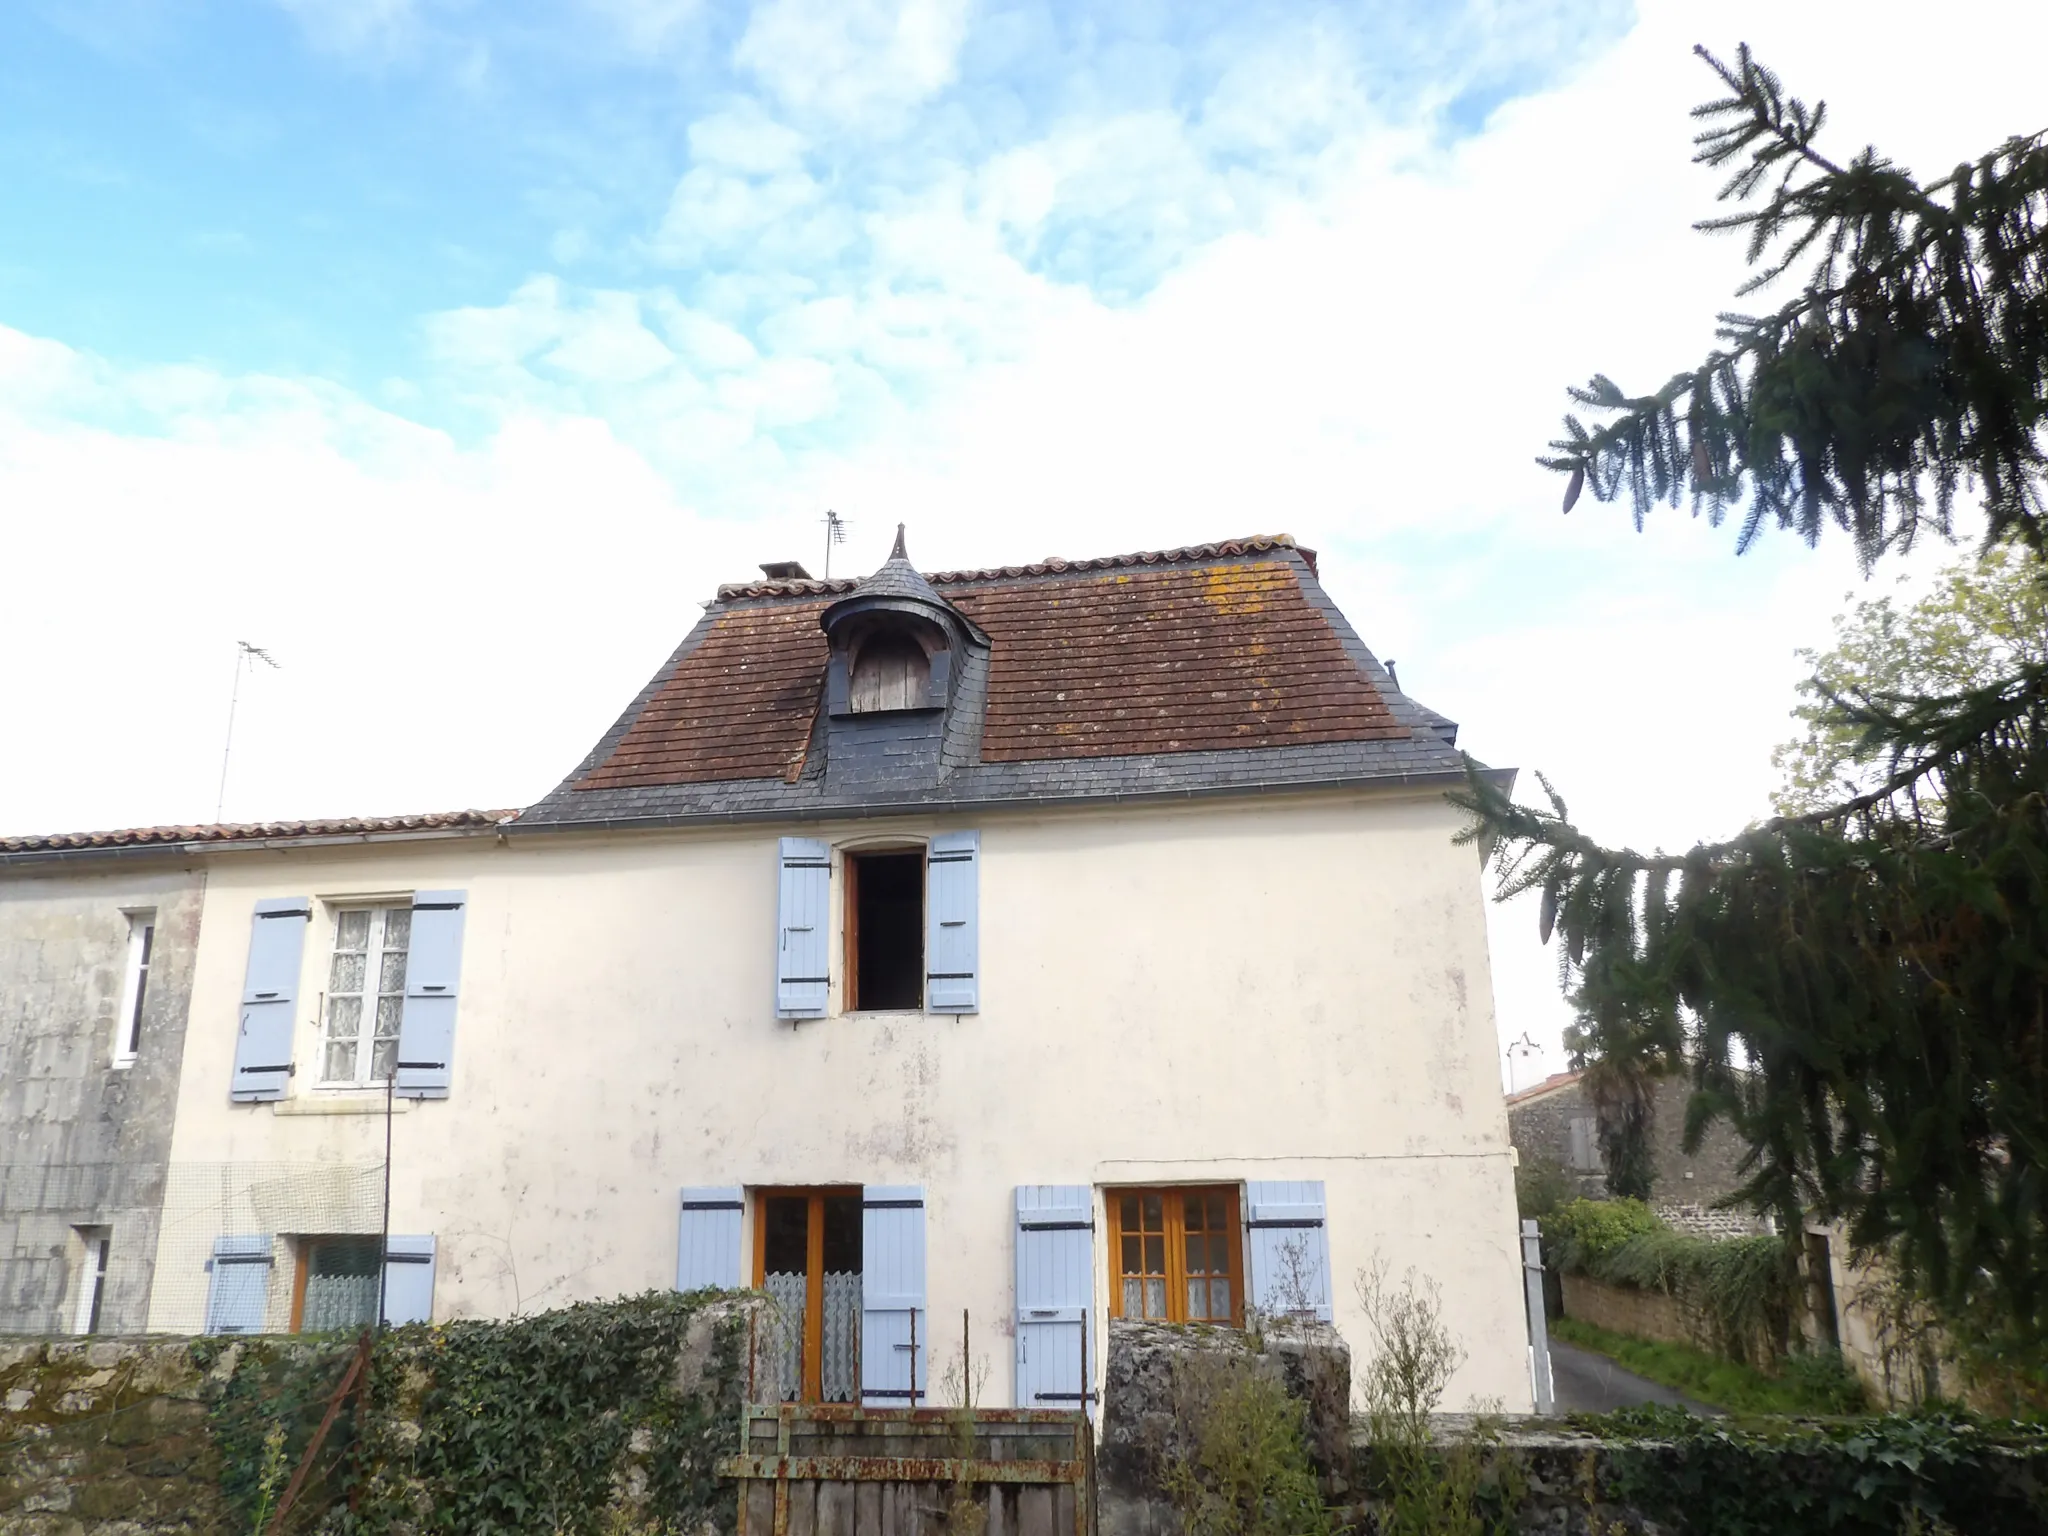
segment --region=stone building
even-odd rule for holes
[[[41,857],[11,858],[21,840],[0,840],[0,1212],[0,1332],[133,1332],[145,1326],[202,904],[203,881],[186,860],[109,847],[92,863],[39,847]],[[34,840],[37,844],[67,842],[82,849],[89,839]]]
[[[1697,1152],[1687,1154],[1682,1143],[1690,1086],[1683,1078],[1666,1078],[1658,1082],[1650,1132],[1654,1175],[1650,1202],[1671,1224],[1709,1234],[1734,1234],[1761,1230],[1757,1219],[1745,1212],[1716,1210],[1716,1204],[1742,1183],[1739,1167],[1746,1148],[1731,1128],[1721,1121],[1709,1126]],[[1521,1164],[1548,1163],[1562,1170],[1582,1197],[1606,1199],[1605,1166],[1598,1137],[1596,1112],[1578,1071],[1568,1071],[1506,1097],[1510,1134]]]

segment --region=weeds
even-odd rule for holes
[[[1442,1320],[1442,1293],[1435,1281],[1410,1269],[1396,1288],[1380,1258],[1356,1277],[1356,1288],[1373,1349],[1360,1380],[1364,1414],[1372,1443],[1372,1489],[1380,1505],[1378,1529],[1382,1536],[1512,1536],[1515,1510],[1524,1492],[1521,1475],[1508,1458],[1488,1454],[1499,1438],[1493,1418],[1483,1415],[1471,1436],[1438,1443],[1430,1424],[1466,1354]]]
[[[1187,1353],[1173,1367],[1173,1417],[1180,1430],[1178,1444],[1162,1457],[1160,1482],[1179,1514],[1185,1536],[1332,1536],[1332,1528],[1305,1445],[1305,1406],[1289,1396],[1282,1383],[1247,1350],[1232,1348]]]

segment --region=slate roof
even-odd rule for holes
[[[830,736],[820,707],[828,647],[818,621],[830,602],[864,587],[858,580],[767,580],[722,586],[694,629],[576,770],[508,830],[803,817],[1389,783],[1452,783],[1464,773],[1452,723],[1405,696],[1320,588],[1312,553],[1275,534],[1138,554],[934,574],[914,578],[983,632],[959,660],[937,776],[832,788],[822,760]],[[876,578],[909,585],[886,565]]]
[[[170,825],[81,833],[16,836],[0,836],[0,855],[24,855],[187,845],[237,844],[480,830],[502,826],[518,814],[515,810],[471,810],[403,816],[338,818],[251,823]]]

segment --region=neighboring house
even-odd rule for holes
[[[1321,591],[1311,554],[1280,536],[1134,556],[922,577],[899,549],[866,581],[812,581],[791,565],[719,592],[692,633],[564,783],[514,820],[426,829],[407,839],[224,841],[210,855],[172,1167],[273,1170],[222,1199],[211,1227],[165,1223],[152,1327],[233,1331],[350,1324],[375,1315],[383,1147],[392,1146],[384,1284],[392,1317],[502,1315],[659,1285],[760,1285],[782,1300],[788,1336],[758,1341],[763,1370],[806,1397],[896,1404],[952,1398],[964,1311],[986,1402],[1070,1406],[1092,1392],[1110,1316],[1242,1324],[1249,1309],[1318,1314],[1363,1339],[1353,1277],[1376,1260],[1434,1278],[1467,1358],[1451,1396],[1527,1408],[1526,1343],[1507,1128],[1499,1102],[1479,860],[1444,793],[1464,775],[1451,724],[1404,696]]]
[[[1746,1150],[1739,1136],[1723,1121],[1708,1126],[1698,1151],[1688,1154],[1683,1147],[1686,1110],[1692,1087],[1687,1079],[1672,1076],[1657,1082],[1650,1136],[1655,1173],[1650,1201],[1670,1222],[1699,1231],[1731,1233],[1760,1230],[1756,1217],[1741,1211],[1714,1211],[1715,1204],[1741,1186],[1740,1165]],[[1536,1085],[1505,1097],[1510,1133],[1521,1163],[1547,1162],[1564,1169],[1585,1198],[1606,1198],[1605,1163],[1598,1136],[1596,1109],[1577,1070],[1552,1075]]]
[[[144,863],[111,853],[95,862],[50,861],[0,877],[0,1333],[135,1333],[146,1321],[202,895],[202,881],[189,864],[175,859]],[[18,843],[0,839],[1,861]]]

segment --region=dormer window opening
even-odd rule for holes
[[[930,682],[930,662],[922,645],[908,633],[886,631],[870,636],[860,647],[854,659],[849,688],[849,707],[854,714],[924,708]]]

